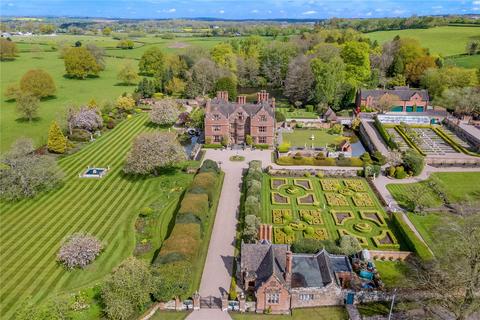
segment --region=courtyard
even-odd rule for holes
[[[337,179],[333,178],[299,177],[274,177],[264,174],[262,189],[262,222],[272,224],[274,229],[273,239],[274,243],[291,243],[303,238],[309,238],[319,240],[336,240],[345,235],[351,235],[356,237],[364,248],[374,249],[397,250],[401,249],[400,242],[391,227],[390,220],[370,187],[364,179],[354,178]]]

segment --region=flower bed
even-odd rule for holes
[[[301,209],[300,211],[299,209],[299,214],[300,218],[306,222],[311,225],[318,225],[323,224],[323,220],[321,216],[321,211],[317,210],[315,210]]]
[[[374,206],[374,202],[371,198],[368,193],[356,193],[352,198],[353,201],[356,206],[361,207],[370,207]]]
[[[393,234],[390,230],[384,230],[386,229],[382,230],[381,234],[372,238],[376,246],[380,248],[387,249],[399,249],[400,247],[399,243],[398,242]]]
[[[277,192],[271,192],[271,200],[272,204],[290,204],[290,198],[288,197],[286,197]]]
[[[359,242],[361,246],[368,247],[368,242],[366,238],[359,236],[355,235],[351,233],[345,229],[338,229],[337,231],[340,237],[347,235],[355,237]]]
[[[292,212],[290,209],[273,209],[272,212],[272,220],[274,224],[285,224],[292,220],[293,219]]]
[[[294,179],[294,184],[303,188],[306,190],[313,190],[312,187],[310,180],[306,179]]]
[[[327,191],[337,191],[340,187],[340,185],[339,180],[333,179],[321,179],[320,181],[322,186],[322,190]]]
[[[293,222],[292,222],[288,225],[293,229],[291,230],[298,231],[303,231],[307,228],[307,224],[305,222],[299,221],[295,221]]]
[[[300,205],[318,205],[318,202],[315,196],[315,194],[311,193],[309,193],[305,195],[297,198],[297,203]]]
[[[335,193],[325,193],[325,195],[328,205],[333,206],[348,206],[348,202],[346,198],[343,195]]]
[[[339,193],[346,196],[353,196],[355,193],[356,192],[349,188],[343,188],[337,191],[339,192]]]
[[[336,225],[343,225],[345,221],[349,220],[354,219],[354,217],[353,212],[349,211],[339,211],[331,210],[331,213],[335,222]]]
[[[278,244],[290,244],[294,242],[295,238],[294,234],[288,235],[282,230],[282,228],[277,227],[275,228],[274,229],[274,242]]]
[[[355,230],[362,233],[370,233],[373,229],[371,225],[365,222],[359,222],[361,223],[357,223],[353,226],[354,230]]]
[[[360,211],[360,215],[362,219],[371,221],[378,225],[379,226],[387,226],[386,222],[384,218],[379,211],[374,210],[371,210],[367,211]]]
[[[314,233],[312,234],[304,234],[305,238],[308,238],[318,240],[325,240],[329,239],[328,233],[326,229],[324,228],[316,228],[318,229],[314,229]]]
[[[351,179],[347,180],[343,180],[344,183],[348,188],[353,190],[357,192],[363,192],[367,191],[366,185],[363,182],[363,181],[356,179]]]
[[[281,178],[272,178],[271,181],[271,189],[275,189],[276,190],[280,188],[282,186],[287,184],[287,179]]]

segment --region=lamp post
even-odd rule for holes
[[[391,320],[391,315],[392,317],[394,303],[396,295],[397,290],[395,287],[393,294],[392,300],[389,313],[388,320]]]

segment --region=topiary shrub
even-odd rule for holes
[[[245,214],[248,215],[252,215],[259,216],[260,214],[261,209],[260,202],[258,196],[255,196],[251,195],[247,197],[245,203]]]
[[[390,166],[388,169],[388,176],[393,177],[395,176],[395,172],[396,170],[394,166]]]
[[[140,215],[144,217],[146,217],[152,215],[154,211],[152,208],[148,207],[145,207],[140,210]]]
[[[404,167],[402,166],[398,166],[397,168],[396,166],[395,173],[395,178],[399,179],[403,179],[406,178],[407,175],[405,171],[404,172]]]
[[[193,180],[189,191],[196,188],[200,188],[205,190],[205,193],[207,193],[210,201],[213,199],[213,193],[215,192],[215,188],[217,181],[217,177],[215,173],[211,172],[203,172],[196,175]]]
[[[313,236],[315,232],[314,228],[309,226],[305,228],[304,232],[306,235]]]
[[[209,159],[206,159],[202,164],[199,170],[199,173],[209,172],[213,172],[218,174],[220,172],[220,168],[218,166],[217,162],[214,161]]]
[[[287,235],[293,235],[293,230],[290,226],[286,226],[282,228],[283,232]]]
[[[69,135],[69,139],[72,141],[74,141],[85,142],[90,140],[91,136],[89,131],[82,129],[77,129],[77,128],[72,130],[72,134]]]

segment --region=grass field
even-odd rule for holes
[[[313,147],[325,147],[326,144],[339,144],[341,141],[346,139],[344,136],[331,134],[325,130],[303,129],[296,129],[290,133],[286,132],[282,133],[282,137],[284,142],[289,142],[293,146],[303,147],[307,144],[307,147],[311,147],[313,142]],[[312,134],[314,136],[314,140],[312,142],[311,138]]]
[[[35,59],[32,53],[23,53],[14,61],[0,61],[0,106],[1,110],[0,125],[0,152],[5,152],[16,138],[23,137],[33,138],[37,146],[46,143],[48,128],[52,120],[57,120],[61,123],[65,123],[65,114],[69,105],[79,105],[88,103],[93,98],[99,103],[106,100],[115,99],[124,92],[132,92],[134,87],[118,86],[117,74],[127,59],[106,58],[106,70],[100,73],[100,77],[83,80],[68,79],[64,77],[65,70],[63,60],[58,58],[58,52],[43,52],[40,59]],[[54,79],[57,89],[56,98],[51,99],[40,102],[39,113],[39,119],[29,122],[22,121],[15,109],[15,102],[7,101],[4,95],[4,90],[9,84],[18,83],[21,77],[29,70],[35,68],[40,68],[48,72]]]
[[[293,319],[298,320],[308,320],[312,319],[323,320],[347,320],[348,316],[346,310],[342,307],[317,307],[319,308],[314,308],[294,309],[291,316],[287,315],[269,315],[250,313],[229,313],[233,320],[289,320]]]
[[[459,67],[470,68],[478,68],[480,65],[480,54],[476,54],[478,55],[461,56],[457,56],[450,58],[446,59],[446,64],[450,65],[454,65]]]
[[[423,47],[429,48],[431,53],[442,54],[440,55],[447,56],[465,53],[466,44],[471,40],[480,40],[480,27],[441,26],[427,29],[412,29],[374,32],[365,34],[372,40],[377,40],[380,44],[393,39],[397,34],[401,37],[408,37],[418,39]]]
[[[276,110],[284,114],[287,119],[317,119],[319,115],[315,112],[309,112],[304,109],[296,109],[293,111],[289,111],[289,108],[277,108]]]
[[[386,261],[378,260],[374,262],[377,270],[380,274],[382,280],[387,288],[403,287],[408,286],[407,279],[410,273],[410,269],[408,267],[405,262],[395,261]]]
[[[391,224],[375,195],[366,182],[361,179],[329,179],[307,178],[274,178],[265,174],[262,185],[262,222],[273,224],[274,228],[274,243],[290,243],[305,237],[313,237],[300,230],[296,230],[292,226],[292,222],[296,223],[301,222],[308,227],[312,227],[316,230],[323,230],[323,236],[312,236],[319,240],[329,239],[336,240],[340,238],[340,234],[349,234],[358,238],[363,247],[374,249],[389,249],[393,250],[404,249],[402,242],[395,233],[395,229]],[[302,217],[301,210],[309,210],[320,211],[320,221],[309,223]],[[285,237],[283,241],[276,237],[277,233],[284,234],[284,226],[291,226],[294,232],[290,238]],[[372,202],[361,206],[353,201],[353,196],[364,195]],[[340,196],[345,203],[329,202],[327,195]],[[278,194],[287,199],[289,203],[281,203],[277,200],[274,201],[274,194]],[[314,203],[300,203],[299,199],[312,195]],[[287,210],[290,217],[286,217],[283,211],[280,218],[275,218],[274,211]],[[370,216],[363,218],[360,212],[376,214],[376,218]],[[374,236],[387,242],[379,245],[374,240]],[[309,181],[310,186],[306,188],[299,185],[303,183]],[[357,185],[347,187],[346,182]],[[289,189],[294,186],[294,195]],[[340,194],[338,190],[349,193]],[[283,183],[278,186],[273,184],[278,183]],[[311,211],[309,215],[314,215]],[[389,233],[388,237],[385,233]]]
[[[24,200],[17,203],[1,203],[0,259],[1,263],[0,281],[1,313],[4,319],[12,318],[16,305],[30,294],[36,302],[50,295],[75,289],[92,284],[107,274],[126,257],[131,254],[134,246],[134,231],[133,224],[139,209],[155,201],[166,201],[174,187],[186,187],[192,179],[191,175],[176,171],[153,178],[137,179],[127,178],[122,175],[122,164],[130,146],[130,142],[139,132],[156,130],[146,125],[147,115],[143,114],[121,123],[114,129],[73,155],[59,160],[59,164],[66,174],[64,185],[58,189],[29,200]],[[106,243],[106,249],[97,260],[85,270],[66,271],[54,261],[61,242],[65,236],[75,232],[87,232],[93,234]],[[77,176],[89,165],[111,167],[111,171],[102,179],[82,179]]]

